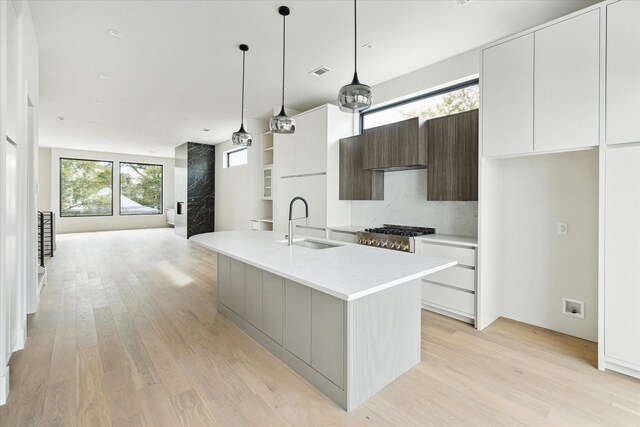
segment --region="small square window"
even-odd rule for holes
[[[224,162],[223,167],[225,168],[247,164],[248,160],[248,152],[247,147],[244,147],[224,152]]]

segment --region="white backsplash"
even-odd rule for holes
[[[385,199],[381,201],[352,201],[352,224],[365,226],[380,225],[384,223],[393,224],[431,227],[435,227],[437,233],[472,237],[477,237],[478,227],[478,202],[428,201],[426,196],[427,174],[427,169],[389,172],[385,173],[384,193]]]

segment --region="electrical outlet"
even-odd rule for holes
[[[579,318],[584,319],[584,303],[585,302],[566,298],[562,298],[562,314],[566,315]]]
[[[557,234],[566,235],[568,234],[568,225],[565,223],[558,223],[557,226]]]

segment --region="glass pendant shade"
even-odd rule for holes
[[[287,134],[291,134],[295,132],[296,124],[295,119],[286,115],[285,111],[283,106],[280,112],[277,116],[272,116],[270,120],[270,130],[274,133]]]
[[[362,84],[358,81],[357,73],[354,73],[353,81],[349,84],[342,87],[339,92],[338,99],[340,110],[346,112],[361,112],[369,108],[372,104],[372,93],[371,89],[368,85]]]
[[[232,145],[251,146],[252,144],[252,135],[245,130],[242,124],[240,129],[232,134]]]
[[[242,44],[238,47],[243,53],[242,78],[242,99],[241,120],[241,124],[240,129],[232,134],[232,145],[248,146],[252,146],[252,135],[245,131],[243,123],[244,109],[244,100],[245,78],[245,55],[249,48],[247,44]]]
[[[353,79],[351,83],[342,87],[339,92],[338,97],[338,102],[340,110],[346,112],[359,113],[369,108],[372,104],[372,93],[371,89],[368,85],[360,83],[358,79],[357,68],[357,13],[356,0],[354,0],[354,72]]]
[[[283,69],[282,76],[282,106],[278,116],[272,116],[269,123],[270,129],[272,133],[285,134],[291,134],[295,132],[296,126],[295,119],[288,116],[286,114],[284,106],[285,96],[285,59],[286,49],[285,51],[286,43],[286,18],[290,13],[290,9],[285,6],[279,7],[278,12],[283,18],[283,52],[282,56],[283,60],[282,65]]]

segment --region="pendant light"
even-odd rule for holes
[[[245,131],[243,123],[244,105],[244,99],[245,77],[245,55],[249,48],[247,44],[242,44],[238,47],[243,53],[242,89],[242,101],[241,124],[240,129],[232,134],[232,145],[251,146],[252,144],[252,135]]]
[[[351,83],[342,87],[339,92],[338,99],[340,110],[347,112],[361,112],[369,108],[372,103],[372,95],[371,88],[367,85],[360,83],[358,79],[357,70],[357,17],[356,0],[354,0],[354,72],[353,79]]]
[[[281,6],[278,10],[279,14],[283,17],[283,53],[282,57],[283,59],[282,82],[282,104],[280,112],[277,116],[272,116],[270,120],[270,129],[273,133],[286,134],[290,134],[295,132],[296,123],[294,118],[288,117],[285,112],[284,102],[285,82],[285,52],[286,28],[285,19],[290,13],[289,7]]]

